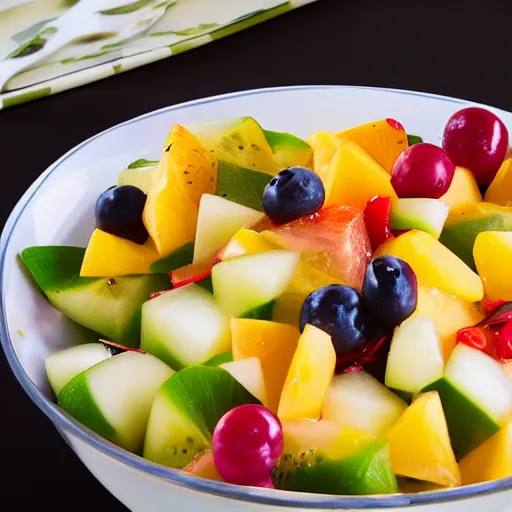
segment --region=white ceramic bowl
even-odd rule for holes
[[[98,195],[116,181],[118,171],[137,158],[156,158],[172,124],[220,120],[232,117],[253,116],[267,129],[290,132],[305,137],[317,130],[333,131],[381,118],[392,117],[401,121],[409,132],[423,136],[426,141],[439,143],[442,130],[449,116],[467,104],[460,100],[419,93],[359,87],[320,87],[291,87],[243,92],[195,101],[162,109],[123,123],[91,138],[69,152],[43,173],[24,195],[10,216],[1,237],[1,341],[11,368],[28,395],[49,418],[85,465],[109,491],[134,512],[155,512],[191,510],[269,512],[285,509],[297,511],[312,510],[375,510],[389,508],[399,511],[412,506],[426,512],[501,512],[512,510],[512,478],[480,485],[414,495],[366,496],[330,496],[239,487],[196,478],[152,463],[123,450],[99,437],[58,408],[52,401],[44,368],[44,356],[85,338],[82,330],[50,306],[29,280],[16,255],[25,247],[35,245],[67,244],[85,246],[94,226],[93,205]],[[492,108],[496,112],[512,131],[512,114]]]

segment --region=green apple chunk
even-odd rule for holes
[[[174,289],[169,293],[163,294],[144,303],[142,309],[141,349],[151,353],[177,370],[196,364],[200,364],[209,360],[213,357],[229,350],[231,346],[229,319],[218,307],[211,293],[199,285],[193,283]]]
[[[228,411],[240,405],[249,403],[258,404],[258,400],[243,387],[232,375],[222,368],[202,366],[191,366],[176,373],[160,388],[152,405],[144,445],[144,457],[152,461],[174,468],[181,468],[188,464],[199,453],[211,447],[212,433],[219,419]]]
[[[438,239],[442,231],[450,210],[450,205],[438,199],[422,198],[400,198],[393,202],[391,209],[391,226],[393,230],[400,231],[412,229],[418,229],[426,232]]]
[[[203,194],[200,201],[194,248],[193,262],[199,262],[211,260],[215,254],[224,247],[238,230],[255,222],[262,216],[261,212],[236,203],[215,195],[207,194]]]
[[[273,152],[275,158],[282,168],[286,168],[294,166],[299,166],[311,168],[312,164],[313,152],[311,147],[303,140],[289,133],[264,130],[266,138]]]
[[[335,376],[327,392],[324,402],[322,413],[322,419],[335,422],[344,426],[351,427],[376,437],[385,435],[406,409],[408,404],[366,372],[352,372]]]
[[[203,363],[202,364],[206,366],[212,366],[214,367],[219,366],[225,363],[232,362],[233,360],[233,355],[231,350],[224,352],[213,357],[207,361]]]
[[[26,248],[21,255],[22,259],[40,288],[52,305],[75,322],[96,332],[106,338],[131,347],[138,347],[140,339],[141,313],[141,306],[153,292],[170,289],[171,286],[167,275],[161,274],[107,278],[84,278],[79,275],[85,250],[84,248],[68,246],[37,246]]]
[[[396,329],[392,339],[386,366],[385,379],[385,386],[409,394],[415,394],[428,385],[442,378],[445,364],[442,345],[434,323],[429,317],[421,316],[412,316],[406,320]]]
[[[454,453],[459,460],[500,430],[501,426],[512,413],[512,390],[509,378],[504,371],[499,363],[486,354],[463,344],[457,344],[447,363],[443,377],[425,388],[424,391],[438,390],[443,405]]]
[[[58,404],[74,418],[98,434],[118,445],[135,453],[140,453],[143,442],[151,405],[161,385],[173,374],[173,370],[152,355],[130,351],[111,357],[95,365],[74,377],[63,387],[58,396]]]
[[[284,292],[291,280],[300,259],[300,253],[284,250],[274,250],[266,252],[245,255],[227,259],[213,266],[212,271],[212,281],[215,298],[220,307],[229,317],[256,317],[247,314],[272,302]]]
[[[70,347],[53,353],[45,358],[45,367],[50,385],[56,395],[58,395],[62,388],[74,377],[80,373],[111,356],[111,352],[101,343],[88,343]]]

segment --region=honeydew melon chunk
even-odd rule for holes
[[[406,409],[408,404],[366,372],[352,372],[335,376],[327,392],[323,405],[322,418],[328,421],[333,421],[343,426],[347,426],[377,437],[385,435]]]
[[[442,230],[450,210],[450,205],[447,203],[438,199],[424,198],[400,198],[393,202],[391,208],[391,226],[393,230],[401,231],[411,229],[418,229],[426,232],[439,239]]]
[[[294,135],[289,133],[264,130],[264,134],[277,162],[284,168],[292,166],[299,166],[312,168],[313,152],[312,148],[305,141]]]
[[[102,343],[88,343],[74,346],[53,353],[45,358],[45,366],[49,383],[55,394],[58,395],[62,388],[75,376],[107,358],[111,357],[111,353]]]
[[[154,173],[154,170],[158,164],[158,161],[151,161],[144,159],[140,159],[133,162],[120,172],[118,178],[117,186],[127,185],[131,185],[141,189],[146,195],[151,185],[151,180]]]
[[[159,388],[173,373],[172,369],[152,355],[131,351],[114,356],[99,363],[72,378],[62,389],[58,396],[58,404],[74,418],[98,434],[132,452],[139,453],[142,445],[152,402]]]
[[[142,307],[141,336],[141,349],[151,353],[177,370],[188,366],[205,362],[217,355],[230,350],[231,343],[228,317],[219,309],[211,293],[199,285],[192,283],[176,289],[145,302]]]
[[[512,383],[500,364],[491,357],[484,353],[463,344],[458,344],[453,351],[447,363],[443,378],[426,387],[424,391],[435,390],[439,392],[445,413],[453,449],[458,460],[462,458],[497,432],[512,414]]]
[[[386,367],[385,380],[385,385],[390,388],[407,393],[415,394],[426,386],[442,378],[445,364],[444,359],[443,348],[433,320],[425,316],[415,316],[407,319],[396,329],[392,339]]]
[[[174,468],[182,468],[192,461],[197,454],[211,448],[211,436],[218,421],[228,411],[240,405],[249,403],[258,404],[258,400],[251,394],[227,371],[219,367],[191,366],[176,373],[160,387],[152,405],[144,443],[144,457],[152,461]]]
[[[262,216],[261,212],[236,203],[215,195],[207,194],[203,194],[200,201],[197,226],[196,230],[193,261],[195,263],[209,260],[228,243],[232,236],[240,229],[253,223]]]
[[[266,385],[264,380],[261,362],[257,356],[244,359],[220,364],[219,367],[227,371],[254,396],[266,407],[268,407],[268,402],[266,389]]]
[[[212,271],[212,281],[215,298],[219,306],[229,317],[243,317],[249,312],[273,301],[283,293],[292,279],[300,258],[300,253],[284,250],[273,250],[267,252],[243,255],[225,260],[213,266]]]

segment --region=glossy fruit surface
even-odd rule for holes
[[[102,193],[98,199],[95,207],[96,227],[101,230],[142,245],[148,238],[148,233],[142,219],[143,212],[146,200],[146,194],[141,190],[136,187],[129,185],[124,185],[111,188]]]
[[[373,251],[374,251],[387,240],[393,236],[390,219],[391,213],[391,197],[387,196],[373,196],[367,203],[364,212],[364,217],[365,223],[368,233]]]
[[[416,275],[409,264],[400,258],[393,256],[380,256],[372,261],[368,267],[363,285],[362,294],[368,306],[381,325],[388,329],[393,329],[406,319],[415,311],[418,297],[418,287]]]
[[[508,149],[509,138],[507,129],[501,120],[493,113],[485,109],[477,107],[470,107],[461,110],[452,115],[448,121],[443,134],[443,148],[455,165],[466,167],[472,171],[479,185],[487,185],[492,181],[504,160]]]
[[[337,355],[349,352],[367,341],[371,340],[374,332],[372,316],[368,307],[360,293],[352,287],[341,285],[329,285],[311,293],[306,299],[301,310],[300,325],[301,332],[306,325],[310,324],[328,333],[331,337]]]
[[[269,486],[272,471],[283,450],[283,434],[280,422],[269,410],[259,405],[247,404],[236,407],[224,415],[217,424],[213,433],[213,453],[215,465],[222,478],[227,482],[242,485]]]
[[[302,167],[291,167],[283,170],[273,177],[264,190],[262,201],[264,211],[273,222],[277,224],[282,224],[293,221],[301,217],[312,214],[319,210],[323,205],[325,198],[325,192],[323,184],[320,178],[312,170]]]
[[[401,153],[396,161],[392,172],[391,183],[398,196],[402,198],[432,198],[437,199],[447,192],[454,176],[455,166],[441,148],[429,143],[420,143],[412,146]]]

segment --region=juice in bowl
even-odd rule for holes
[[[84,201],[54,205],[45,224],[36,216],[56,188],[69,186],[55,175],[70,165],[91,165],[72,154],[37,182],[9,222],[2,239],[3,344],[12,367],[32,398],[54,422],[90,470],[131,510],[170,510],[169,502],[202,504],[229,510],[276,509],[373,509],[418,506],[507,510],[508,492],[512,475],[512,275],[512,160],[509,156],[508,114],[452,100],[381,90],[318,88],[319,119],[301,118],[297,132],[281,113],[273,125],[271,115],[220,117],[230,98],[220,98],[215,113],[206,104],[155,113],[156,120],[142,119],[137,133],[144,139],[152,122],[152,138],[163,141],[150,157],[147,149],[105,175],[76,173],[74,187],[84,183]],[[354,124],[324,115],[329,103],[341,111],[363,96],[371,103]],[[316,94],[310,88],[261,92],[260,102],[279,95],[288,114],[297,94]],[[106,147],[111,138],[118,149],[124,144],[114,128],[96,138]],[[425,102],[431,103],[436,123],[426,120],[424,132],[420,113]],[[237,108],[256,112],[249,95]],[[384,96],[387,108],[370,108]],[[59,214],[64,218],[56,230],[52,223]],[[129,122],[118,129],[134,130]]]

